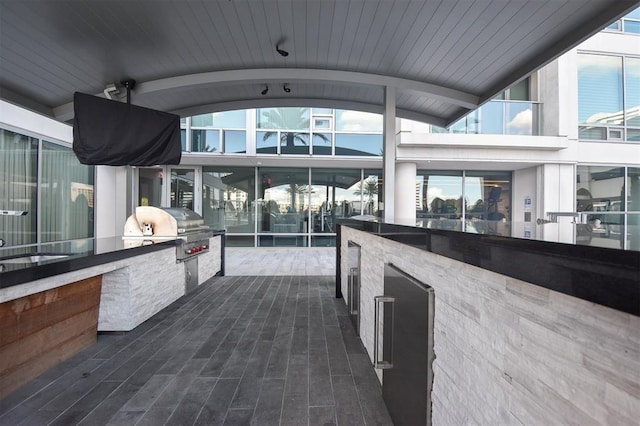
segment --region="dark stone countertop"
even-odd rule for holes
[[[110,237],[112,238],[84,239],[52,243],[44,243],[37,246],[14,248],[7,248],[0,250],[0,289],[74,271],[112,262],[169,248],[174,248],[181,241],[173,239],[134,247],[126,247],[125,242],[122,237]],[[2,262],[13,258],[28,255],[67,255],[62,258],[46,260],[32,263],[16,263]],[[213,236],[224,235],[224,231],[214,231]]]
[[[344,220],[339,225],[367,232],[404,244],[453,259],[523,281],[635,315],[640,317],[640,252],[533,240],[444,230],[423,228],[357,220]]]

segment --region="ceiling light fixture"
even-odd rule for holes
[[[291,90],[288,86],[286,82],[285,84],[284,82],[283,87],[284,92],[289,93],[291,92]]]
[[[286,57],[289,55],[289,52],[280,48],[280,41],[276,46],[276,50],[281,56]]]
[[[265,85],[265,88],[262,92],[261,90],[261,95],[265,95],[267,94],[269,89],[268,85]]]

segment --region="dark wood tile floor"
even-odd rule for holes
[[[218,425],[392,425],[381,396],[381,390],[370,363],[348,319],[343,301],[334,299],[334,278],[325,276],[237,276],[213,278],[192,293],[180,299],[131,332],[114,334],[99,334],[98,342],[71,359],[53,368],[0,401],[0,425]]]

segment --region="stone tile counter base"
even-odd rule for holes
[[[371,357],[373,350],[374,296],[383,294],[384,263],[391,263],[415,278],[433,287],[435,295],[434,342],[435,360],[433,364],[432,424],[637,424],[640,412],[640,317],[606,307],[371,234],[343,226],[341,230],[342,256],[340,260],[342,293],[347,298],[348,266],[346,252],[348,240],[361,245],[361,301],[360,337]]]

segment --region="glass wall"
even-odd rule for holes
[[[42,169],[40,186],[41,194],[41,242],[49,242],[92,237],[94,228],[94,176],[93,167],[80,164],[72,150],[68,148],[53,143],[42,141]]]
[[[165,206],[163,194],[163,168],[138,168],[138,192],[139,194],[138,205],[143,206],[153,206],[160,207]]]
[[[584,213],[581,223],[577,225],[576,243],[603,247],[640,250],[640,168],[630,167],[587,166],[583,165],[577,167],[577,191],[576,196],[577,206],[576,211]]]
[[[0,216],[0,239],[5,241],[6,247],[93,237],[94,233],[94,167],[81,165],[69,147],[31,137],[0,128],[0,150],[2,154],[0,161],[0,210],[9,212]]]
[[[337,110],[326,108],[283,107],[279,108],[263,108],[207,114],[190,117],[182,120],[181,125],[183,133],[183,151],[192,153],[223,154],[246,154],[268,155],[361,156],[382,156],[383,137],[382,133],[383,115],[349,110]],[[248,120],[255,112],[255,121]]]
[[[579,138],[583,140],[631,141],[640,141],[640,58],[608,55],[588,54],[578,54],[578,99],[579,121]]]
[[[169,206],[174,207],[186,208],[194,211],[194,169],[171,169],[171,187],[170,198],[171,202]]]
[[[363,183],[360,169],[337,169],[320,168],[311,170],[310,207],[310,225],[312,234],[336,234],[336,222],[340,219],[359,215],[363,197],[367,197],[362,191]],[[312,246],[335,246],[335,236],[322,235],[312,235]]]
[[[418,222],[427,227],[472,232],[510,235],[508,222],[511,222],[511,172],[457,171],[425,171],[421,170],[417,172],[416,191],[416,215]]]
[[[2,161],[0,169],[0,209],[14,214],[0,216],[0,227],[1,231],[0,238],[5,241],[6,246],[32,244],[37,242],[37,199],[38,139],[33,138],[6,130],[0,128],[0,150],[2,154]]]
[[[308,230],[308,220],[310,199],[309,170],[305,168],[258,168],[258,228],[258,246],[268,245],[287,246],[306,246],[306,234]],[[265,234],[290,234],[288,235],[263,235]]]
[[[203,167],[203,206],[202,211],[205,223],[214,229],[227,231],[227,243],[231,245],[254,246],[255,220],[255,167]]]

